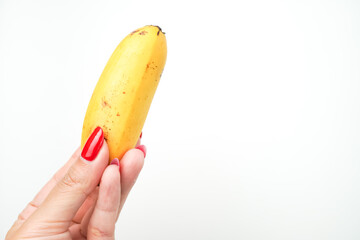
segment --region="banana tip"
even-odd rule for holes
[[[158,34],[159,36],[160,32],[164,34],[166,33],[164,32],[163,32],[161,28],[159,27],[161,26],[155,25],[150,25],[158,28],[157,36]]]

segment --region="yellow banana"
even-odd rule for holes
[[[114,51],[103,71],[96,86],[88,106],[83,125],[81,143],[81,148],[83,148],[88,138],[96,127],[101,127],[104,133],[104,137],[108,144],[110,161],[114,158],[122,158],[126,151],[134,147],[140,135],[166,61],[167,49],[165,36],[159,26],[145,26],[134,31],[124,38]]]

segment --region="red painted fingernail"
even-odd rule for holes
[[[88,139],[82,151],[81,156],[83,158],[86,160],[91,161],[93,161],[96,157],[104,141],[104,137],[103,130],[99,127],[97,127]]]
[[[115,165],[119,166],[120,164],[119,163],[119,159],[118,158],[114,158],[111,162],[110,165]]]
[[[140,145],[135,148],[138,149],[142,151],[144,155],[145,158],[146,156],[146,150],[147,152],[146,147],[145,145]]]
[[[141,132],[140,136],[140,140],[142,138],[142,134],[144,133]]]

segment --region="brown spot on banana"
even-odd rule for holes
[[[107,107],[111,108],[111,106],[104,97],[102,100],[102,104],[101,102],[103,108]]]

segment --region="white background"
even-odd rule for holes
[[[167,63],[143,131],[143,142],[149,147],[145,166],[128,200],[117,224],[117,239],[350,239],[360,239],[360,1],[229,1],[160,1],[34,1],[0,0],[0,181],[0,238],[4,237],[8,229],[22,209],[79,145],[83,118],[93,89],[110,55],[120,41],[129,33],[139,27],[150,24],[160,25],[166,33],[168,44],[168,56]]]

